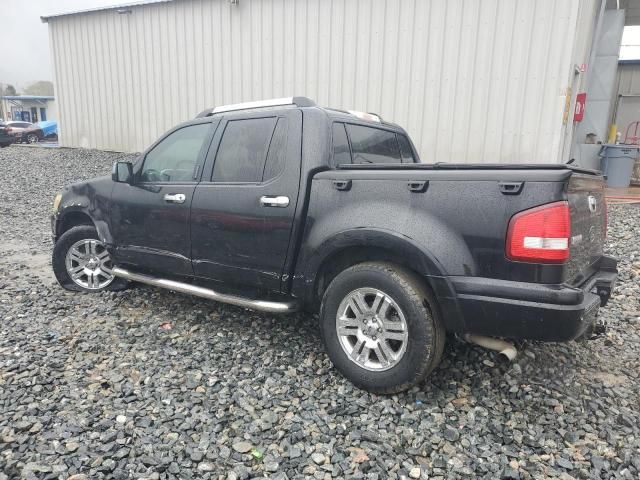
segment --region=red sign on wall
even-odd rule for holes
[[[574,113],[574,122],[580,122],[583,120],[586,103],[586,92],[581,92],[576,95],[576,99]]]

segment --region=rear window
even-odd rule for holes
[[[402,163],[402,158],[398,142],[395,133],[391,131],[351,124],[347,124],[346,127],[351,146],[352,158],[352,163],[356,164],[361,163],[367,163],[371,164],[382,163]]]

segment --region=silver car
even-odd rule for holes
[[[16,121],[11,121],[5,122],[7,127],[9,127],[9,134],[13,136],[17,137],[18,140],[22,138],[23,131],[30,127],[34,124],[24,121],[18,120]]]

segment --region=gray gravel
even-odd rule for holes
[[[611,324],[608,337],[582,344],[527,344],[515,364],[500,363],[494,353],[453,340],[431,382],[402,395],[382,397],[359,391],[336,373],[322,349],[315,316],[299,315],[284,317],[262,314],[146,287],[136,287],[123,292],[92,295],[65,292],[55,284],[50,269],[49,215],[54,194],[68,182],[107,173],[118,154],[93,151],[12,147],[0,150],[0,233],[0,473],[0,478],[70,478],[74,480],[101,478],[323,478],[619,478],[640,478],[640,245],[640,208],[634,206],[611,207],[608,251],[622,258],[620,280],[611,304],[602,313]]]

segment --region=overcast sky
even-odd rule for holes
[[[132,0],[0,0],[1,21],[0,32],[0,45],[2,45],[2,60],[0,64],[0,84],[13,84],[20,89],[35,81],[42,80],[54,80],[51,66],[47,24],[41,22],[40,17],[44,15],[98,7],[131,3]]]
[[[21,89],[37,80],[54,80],[51,66],[47,24],[41,22],[40,17],[44,15],[98,7],[132,3],[130,0],[0,0],[0,11],[2,11],[2,20],[0,28],[0,45],[2,45],[2,60],[0,64],[0,84],[12,84]],[[628,27],[621,44],[629,46],[623,47],[621,58],[640,58],[640,27]]]

